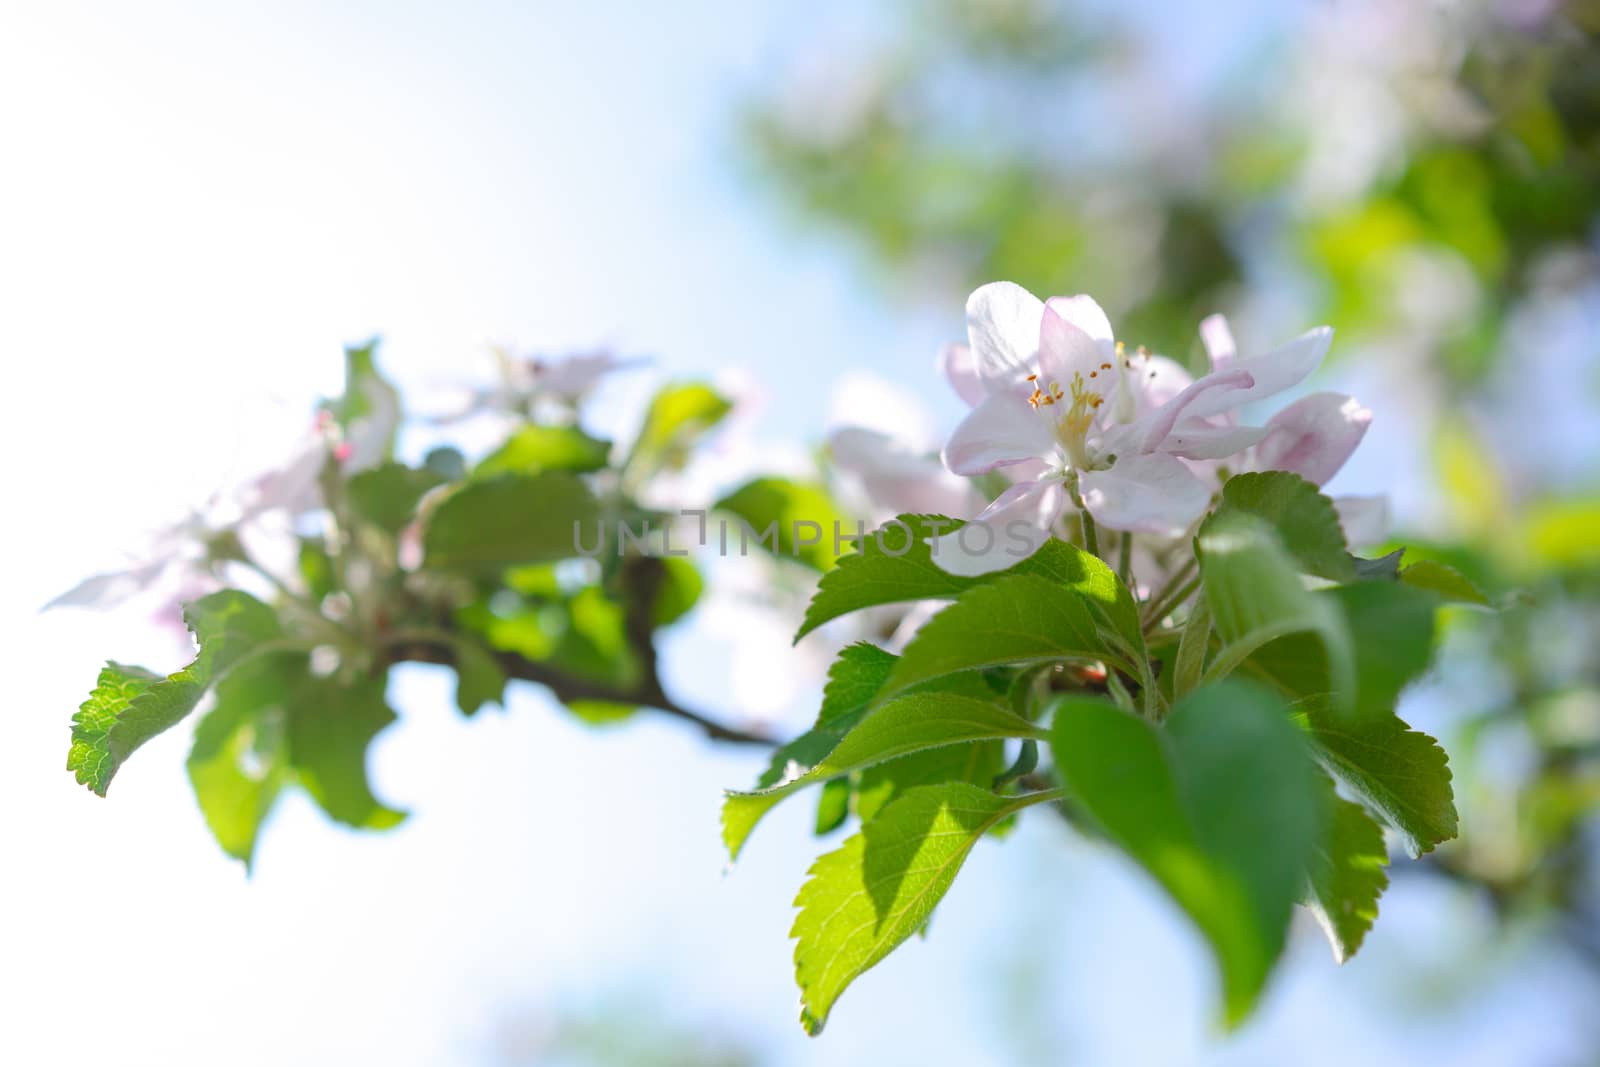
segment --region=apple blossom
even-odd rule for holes
[[[1252,447],[1268,434],[1265,428],[1241,427],[1219,417],[1300,383],[1322,362],[1333,332],[1325,326],[1309,331],[1276,351],[1237,363],[1193,382],[1175,362],[1117,342],[1103,310],[1087,295],[1041,301],[1018,285],[1002,281],[978,288],[969,299],[967,310],[971,358],[985,395],[949,439],[942,458],[953,473],[969,476],[1026,464],[1034,474],[1003,492],[976,520],[992,528],[986,544],[975,545],[959,531],[933,539],[935,559],[952,574],[980,574],[1008,567],[1039,546],[1070,503],[1078,502],[1094,521],[1110,529],[1177,536],[1204,513],[1213,493],[1184,461],[1223,459]],[[970,386],[957,352],[945,360],[959,391]]]

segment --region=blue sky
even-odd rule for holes
[[[1559,1044],[1574,1009],[1560,963],[1479,944],[1488,918],[1442,887],[1401,885],[1364,956],[1339,973],[1308,922],[1257,1026],[1232,1044],[1212,1043],[1210,973],[1195,939],[1128,868],[1041,818],[1001,846],[982,846],[921,943],[909,946],[850,991],[821,1043],[800,1035],[789,961],[789,902],[813,853],[803,803],[778,812],[727,876],[716,833],[718,788],[752,778],[753,756],[711,749],[669,724],[645,722],[601,734],[578,728],[529,690],[505,711],[461,723],[438,674],[406,670],[391,694],[404,719],[375,750],[378,790],[415,814],[396,834],[367,837],[337,831],[296,799],[272,823],[250,882],[211,845],[187,792],[184,730],[149,745],[101,802],[61,772],[69,717],[106,655],[168,667],[174,647],[135,618],[33,613],[36,606],[190,503],[228,472],[266,395],[296,414],[337,381],[339,343],[381,332],[388,366],[412,386],[484,372],[487,340],[560,348],[606,341],[656,359],[654,374],[708,374],[743,364],[771,397],[762,428],[771,438],[815,438],[824,427],[831,378],[862,366],[909,384],[944,418],[956,409],[929,370],[936,345],[960,329],[959,309],[887,309],[836,244],[777,226],[729,164],[728,108],[824,20],[855,18],[851,5],[671,5],[42,5],[11,15],[0,43],[0,132],[13,162],[0,171],[0,349],[23,378],[8,391],[3,431],[17,507],[0,635],[19,657],[0,787],[11,885],[0,996],[17,1011],[0,1033],[0,1059],[70,1064],[107,1049],[128,1063],[502,1062],[498,1041],[563,1011],[639,990],[682,1024],[725,1028],[780,1063],[1015,1062],[1031,1019],[1050,1046],[1096,1062],[1280,1062],[1291,1039],[1300,1063],[1432,1052],[1453,1062],[1504,1062],[1511,1039]],[[715,659],[694,651],[693,633],[674,642],[673,682],[712,703],[720,699]],[[1450,970],[1479,952],[1507,970],[1514,994],[1449,993]],[[1437,991],[1422,1026],[1402,1016],[1417,986]],[[1340,1024],[1308,1048],[1296,1036],[1332,1012]]]

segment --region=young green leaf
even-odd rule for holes
[[[828,570],[837,559],[845,539],[856,535],[856,529],[823,486],[789,479],[769,476],[757,478],[742,485],[714,505],[716,509],[737,516],[748,530],[728,533],[729,544],[738,543],[743,549],[758,545],[778,558],[796,560],[818,570]]]
[[[1177,704],[1163,729],[1096,699],[1066,697],[1057,703],[1051,741],[1056,764],[1069,791],[1112,840],[1149,871],[1196,924],[1211,944],[1222,979],[1225,1022],[1234,1026],[1249,1014],[1282,950],[1293,905],[1302,893],[1308,866],[1325,835],[1330,791],[1282,702],[1262,688],[1233,682],[1199,689]]]
[[[1004,572],[976,577],[960,577],[946,572],[934,562],[927,535],[957,529],[963,525],[942,516],[907,514],[887,523],[862,541],[856,552],[842,556],[835,567],[822,576],[795,641],[832,619],[869,607],[920,600],[957,598],[968,590],[1012,575],[1031,574],[1079,593],[1096,616],[1096,623],[1117,636],[1130,659],[1142,653],[1143,646],[1137,608],[1127,588],[1101,560],[1059,540],[1049,540],[1036,553]]]
[[[1217,512],[1202,526],[1198,539],[1203,586],[1216,631],[1223,645],[1202,679],[1208,682],[1224,678],[1271,643],[1303,633],[1316,637],[1321,656],[1301,657],[1298,661],[1315,662],[1319,687],[1331,694],[1337,706],[1347,709],[1353,705],[1355,690],[1355,665],[1350,635],[1337,606],[1306,589],[1297,569],[1270,526],[1257,517],[1237,512]]]
[[[668,384],[654,396],[644,418],[641,428],[625,465],[634,477],[647,476],[660,468],[680,466],[694,443],[732,411],[732,403],[708,385],[696,382]]]
[[[407,813],[386,806],[373,795],[367,778],[366,752],[374,737],[397,718],[385,701],[386,678],[366,676],[345,683],[336,676],[317,677],[306,671],[300,675],[292,690],[284,695],[289,761],[300,783],[331,819],[358,829],[388,829],[403,821]]]
[[[925,623],[905,649],[881,694],[887,696],[934,677],[983,667],[1047,663],[1069,660],[1103,660],[1134,671],[1123,654],[1108,640],[1082,594],[1031,574],[1014,574],[967,590],[951,605]]]
[[[1435,560],[1423,560],[1399,570],[1399,581],[1411,587],[1430,591],[1447,600],[1487,607],[1490,603],[1488,597],[1470,580],[1453,567]]]
[[[797,942],[795,952],[796,978],[802,992],[802,1024],[813,1037],[822,1031],[832,1007],[847,986],[924,925],[958,873],[974,843],[998,822],[1031,805],[1056,798],[1054,792],[1003,797],[970,785],[955,782],[907,790],[837,850],[819,857],[794,903],[800,910],[790,934]]]
[[[829,754],[798,776],[757,792],[727,792],[723,810],[723,839],[735,860],[752,830],[762,817],[788,795],[800,789],[866,767],[925,750],[965,742],[1009,738],[1043,737],[1043,730],[1000,705],[950,693],[928,692],[904,695],[872,710],[838,742]]]
[[[1235,513],[1254,515],[1272,526],[1285,549],[1295,559],[1298,570],[1337,582],[1352,581],[1356,576],[1354,559],[1348,552],[1346,540],[1333,501],[1320,493],[1314,484],[1300,476],[1286,471],[1265,471],[1240,474],[1229,479],[1223,488],[1222,501],[1217,511],[1219,516]]]
[[[473,469],[471,477],[475,480],[486,480],[505,474],[535,475],[549,470],[582,473],[593,472],[606,466],[611,446],[610,442],[592,437],[576,427],[528,424],[517,430],[502,445],[479,462]]]
[[[472,716],[486,703],[503,704],[507,678],[495,657],[476,639],[470,636],[460,636],[453,641],[455,668],[457,675],[456,700],[458,708],[464,715]]]
[[[511,566],[569,558],[579,554],[575,546],[578,529],[591,525],[597,517],[597,504],[585,485],[569,472],[548,472],[537,475],[507,475],[461,487],[442,501],[430,516],[423,536],[426,566],[493,575]]]
[[[116,771],[139,746],[177,723],[194,709],[208,688],[244,658],[281,636],[281,628],[271,608],[245,593],[233,589],[211,594],[187,605],[184,620],[200,645],[195,659],[185,668],[163,679],[141,668],[110,664],[102,671],[96,688],[74,716],[67,769],[73,771],[78,781],[103,797]]]
[[[1311,897],[1310,906],[1328,938],[1337,962],[1342,963],[1355,954],[1378,915],[1378,900],[1389,883],[1385,869],[1389,861],[1382,830],[1359,805],[1335,796],[1326,839],[1319,845],[1308,872]]]
[[[926,750],[863,769],[856,778],[853,793],[855,813],[863,823],[872,820],[885,805],[912,788],[949,782],[963,782],[989,789],[1005,768],[1005,746],[1001,740],[962,743]]]

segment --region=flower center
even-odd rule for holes
[[[1096,412],[1104,402],[1105,397],[1087,385],[1082,374],[1074,372],[1069,393],[1056,380],[1041,386],[1038,374],[1028,376],[1027,381],[1034,386],[1028,399],[1029,405],[1050,418],[1054,436],[1065,452],[1071,467],[1086,470],[1090,464],[1086,436],[1093,423]]]

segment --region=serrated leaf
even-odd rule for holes
[[[1398,832],[1407,851],[1414,859],[1457,834],[1457,821],[1447,757],[1432,737],[1411,729],[1394,714],[1368,715],[1347,719],[1314,707],[1306,716],[1317,759],[1369,810]]]
[[[857,778],[853,791],[855,813],[864,822],[869,821],[896,797],[913,788],[950,782],[962,782],[989,789],[1005,768],[1004,742],[997,740],[964,743],[932,749],[899,758],[864,769]]]
[[[1315,638],[1320,655],[1311,657],[1324,672],[1317,676],[1338,707],[1347,710],[1353,706],[1355,693],[1355,660],[1346,621],[1333,603],[1319,598],[1304,586],[1304,581],[1271,527],[1259,518],[1237,512],[1217,512],[1202,526],[1198,539],[1203,587],[1215,630],[1223,644],[1203,679],[1208,682],[1222,679],[1240,667],[1246,659],[1263,656],[1267,645],[1307,633]]]
[[[749,531],[728,534],[730,545],[737,538],[742,550],[758,545],[776,557],[796,560],[820,571],[833,566],[847,540],[859,532],[854,522],[847,519],[828,491],[821,485],[784,478],[767,476],[748,481],[716,503],[715,508],[738,517]]]
[[[1284,945],[1292,908],[1304,888],[1307,867],[1325,834],[1330,792],[1282,701],[1260,687],[1234,682],[1199,689],[1177,703],[1162,729],[1100,700],[1066,697],[1057,703],[1051,741],[1056,765],[1070,793],[1106,834],[1151,874],[1205,935],[1214,953],[1221,978],[1225,1022],[1235,1026],[1250,1013]]]
[[[428,519],[423,538],[426,567],[492,575],[512,566],[570,558],[579,554],[575,546],[575,527],[591,527],[597,516],[597,504],[585,484],[566,472],[548,472],[537,475],[507,475],[463,486],[441,501]]]
[[[1050,663],[1068,660],[1103,660],[1133,671],[1123,655],[1110,644],[1083,596],[1075,590],[1032,575],[1014,574],[967,590],[953,603],[923,625],[904,650],[881,694],[888,696],[935,677],[979,668]]]
[[[1031,805],[1055,797],[1047,792],[1007,798],[959,782],[908,790],[840,848],[817,859],[795,901],[800,911],[794,924],[796,978],[802,992],[802,1024],[811,1036],[820,1033],[838,997],[854,980],[924,926],[938,902],[948,890],[975,842],[998,822]]]
[[[177,723],[194,709],[207,689],[243,658],[282,635],[273,609],[241,591],[229,590],[208,595],[187,605],[184,620],[200,645],[196,657],[187,667],[162,679],[140,668],[108,663],[89,699],[73,717],[72,741],[67,769],[73,771],[78,781],[103,797],[116,771],[139,746]]]
[[[1301,571],[1337,582],[1347,582],[1356,578],[1355,561],[1349,553],[1342,526],[1332,500],[1322,494],[1314,484],[1300,476],[1286,471],[1264,471],[1236,475],[1225,483],[1217,514],[1241,513],[1255,516],[1267,522],[1275,531],[1283,547],[1295,560]]]
[[[1033,575],[1078,592],[1094,612],[1098,624],[1116,635],[1130,659],[1142,654],[1143,645],[1137,607],[1127,589],[1103,561],[1057,539],[1048,540],[1036,553],[1005,571],[977,577],[960,577],[942,570],[933,559],[926,537],[933,532],[959,529],[962,524],[941,516],[905,514],[886,524],[864,541],[857,552],[841,556],[836,566],[822,576],[795,641],[832,619],[872,606],[921,600],[957,598],[970,589],[1019,574]]]
[[[397,533],[414,519],[419,501],[427,492],[444,482],[438,473],[426,468],[416,469],[397,462],[388,462],[360,472],[350,478],[346,489],[352,509],[368,522],[392,534]]]
[[[502,445],[479,462],[472,471],[473,480],[484,480],[506,474],[536,474],[546,471],[585,473],[602,469],[607,465],[611,442],[592,437],[575,426],[563,426],[528,424],[518,429]]]
[[[848,732],[828,754],[798,776],[756,792],[727,792],[722,812],[723,838],[732,859],[736,858],[758,821],[785,797],[805,787],[866,767],[924,750],[971,741],[1044,736],[1038,727],[998,704],[949,693],[929,692],[905,695],[876,707]]]
[[[1319,845],[1308,872],[1311,896],[1310,906],[1328,938],[1337,962],[1342,963],[1355,954],[1378,915],[1378,901],[1388,884],[1388,856],[1382,831],[1361,806],[1336,796],[1325,840]]]

